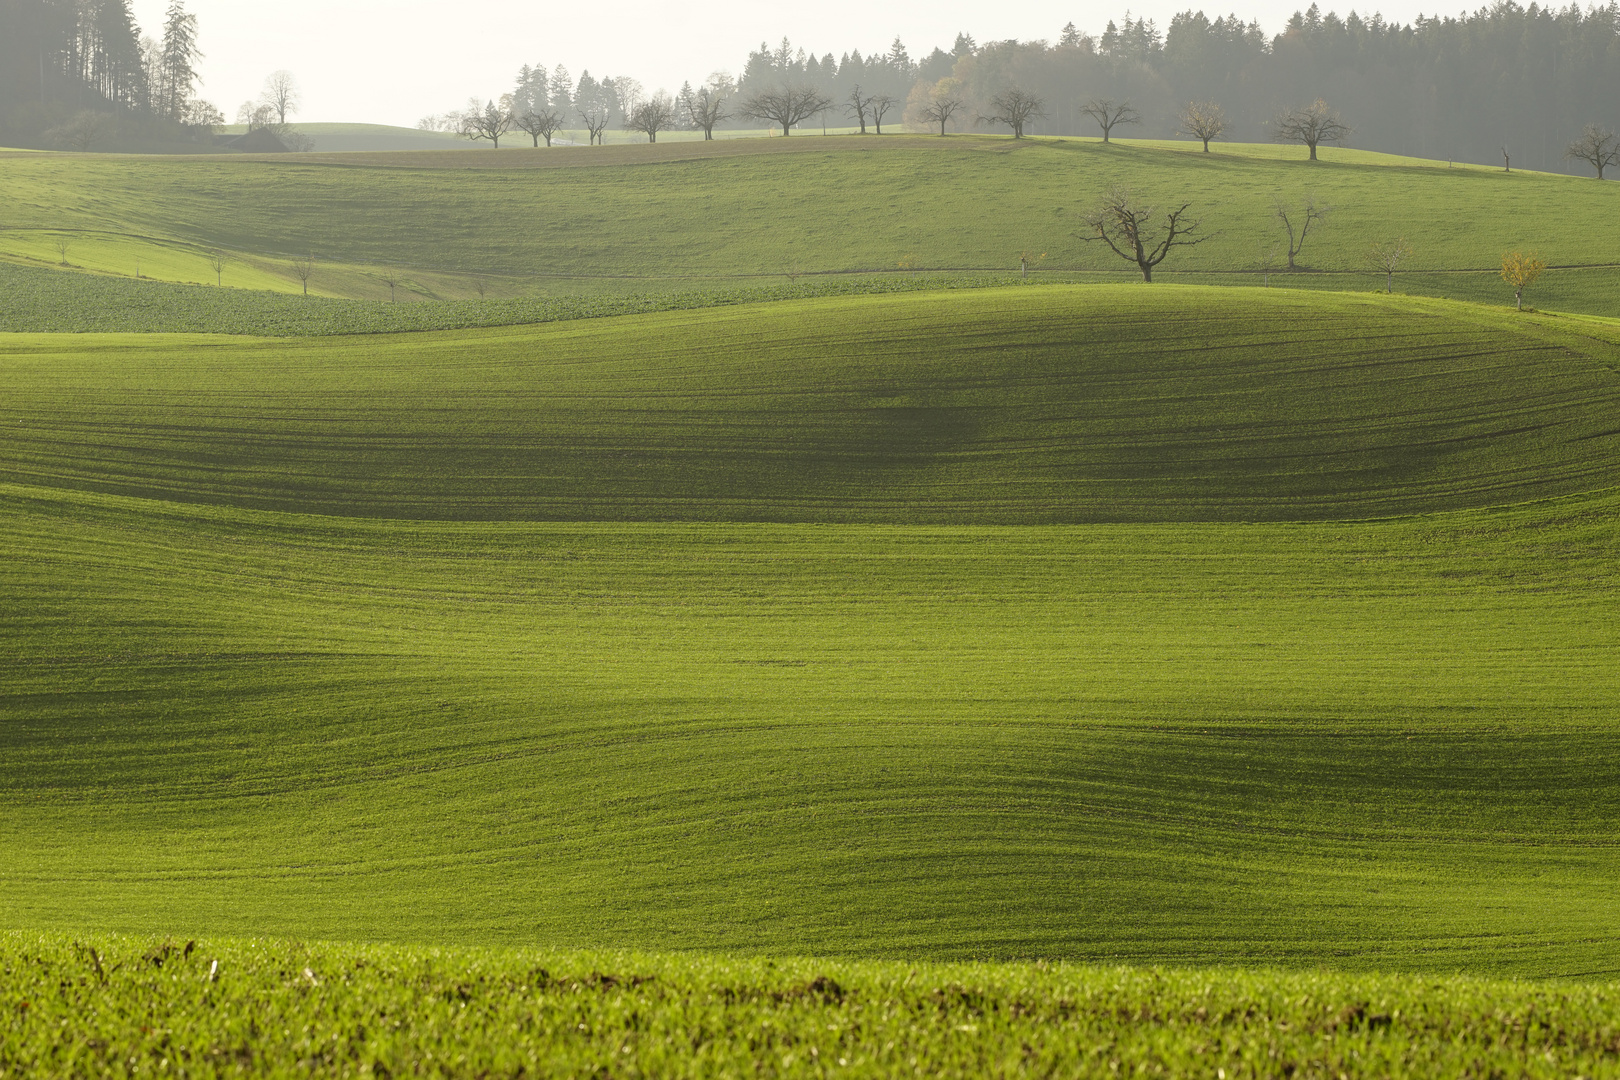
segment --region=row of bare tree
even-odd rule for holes
[[[1076,235],[1082,241],[1101,242],[1121,258],[1138,266],[1145,282],[1151,282],[1153,271],[1175,247],[1197,245],[1213,234],[1199,235],[1200,222],[1186,217],[1190,204],[1185,203],[1161,215],[1156,207],[1143,205],[1128,188],[1116,186],[1084,218],[1086,233]],[[1302,207],[1294,207],[1277,199],[1273,210],[1287,233],[1287,266],[1291,272],[1311,230],[1328,216],[1332,208],[1307,196]],[[1499,276],[1514,289],[1516,307],[1522,311],[1524,290],[1536,281],[1549,264],[1539,254],[1515,251],[1503,255]],[[1404,237],[1372,243],[1364,254],[1365,264],[1386,277],[1386,291],[1393,291],[1393,275],[1412,254],[1412,248]],[[1275,259],[1274,255],[1262,258],[1268,268]],[[1027,255],[1021,259],[1027,273]]]
[[[1319,145],[1343,143],[1353,131],[1320,97],[1307,106],[1286,110],[1273,118],[1269,128],[1274,141],[1302,144],[1309,149],[1309,160],[1317,160]],[[1600,125],[1587,123],[1579,137],[1567,147],[1563,157],[1591,165],[1600,181],[1608,167],[1620,164],[1620,135]],[[1026,124],[1044,115],[1044,102],[1038,97],[1015,88],[992,99],[993,115],[977,117],[980,122],[1011,126],[1014,138],[1022,138]],[[1222,107],[1214,101],[1191,101],[1180,112],[1178,133],[1199,139],[1208,153],[1210,142],[1225,133],[1230,123]],[[1130,102],[1093,98],[1079,110],[1098,124],[1104,142],[1109,142],[1114,127],[1139,123],[1141,118]],[[944,123],[964,105],[959,95],[947,91],[930,96],[922,114],[931,122],[939,122],[944,135]],[[1510,162],[1504,149],[1504,164]]]

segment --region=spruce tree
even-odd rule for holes
[[[155,110],[167,119],[178,120],[183,116],[198,79],[194,63],[203,56],[197,46],[197,17],[186,12],[182,0],[171,0],[165,18],[161,54],[161,68],[157,81],[160,87]]]

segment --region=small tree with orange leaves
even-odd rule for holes
[[[1525,288],[1533,283],[1547,267],[1546,261],[1536,254],[1514,251],[1503,256],[1500,276],[1514,288],[1517,310],[1522,310],[1522,295]]]

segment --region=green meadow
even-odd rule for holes
[[[222,337],[12,337],[4,357],[7,698],[3,903],[17,925],[713,950],[924,957],[1300,963],[1552,975],[1612,967],[1616,815],[1614,560],[1615,348],[1609,323],[1499,314],[1445,302],[1218,289],[1117,287],[995,290],[801,301],[512,329],[286,342]]]
[[[386,300],[385,268],[404,278],[406,299],[442,299],[604,289],[658,289],[803,274],[895,271],[1010,272],[1027,252],[1040,273],[1125,273],[1133,268],[1078,238],[1084,213],[1110,185],[1128,184],[1150,202],[1191,205],[1211,239],[1172,257],[1164,271],[1253,275],[1285,264],[1270,252],[1283,234],[1271,211],[1274,197],[1298,205],[1309,195],[1336,208],[1301,252],[1301,267],[1350,275],[1338,285],[1370,290],[1383,279],[1363,267],[1370,244],[1405,236],[1414,252],[1398,283],[1432,295],[1483,299],[1473,280],[1511,249],[1537,248],[1568,279],[1556,297],[1528,294],[1537,305],[1618,316],[1615,268],[1620,228],[1614,187],[1589,178],[1513,172],[1329,148],[1314,164],[1296,147],[1220,144],[1207,156],[1194,143],[905,136],[800,137],[606,146],[179,158],[35,154],[7,156],[0,172],[0,256],[57,263],[56,239],[72,240],[68,260],[89,270],[133,274],[137,248],[146,252],[141,273],[181,281],[212,282],[206,253],[224,249],[238,261],[223,276],[229,286],[301,291],[290,261],[313,252],[319,264],[309,288],[322,295]],[[1503,303],[1511,293],[1498,283],[1486,294]],[[1310,277],[1273,275],[1274,285]]]
[[[1159,1076],[1269,1077],[1418,1076],[1612,1077],[1619,1034],[1606,988],[1460,977],[1418,978],[1234,970],[770,960],[693,955],[316,945],[258,940],[93,938],[0,934],[0,958],[21,1001],[0,1024],[0,1069],[11,1063],[19,1075],[388,1076],[878,1077]],[[81,1041],[55,1037],[64,1028],[83,1034]]]
[[[1311,167],[1281,148],[1047,140],[798,138],[726,144],[174,160],[40,154],[0,158],[0,528],[0,1048],[0,1075],[393,1075],[1610,1076],[1620,1074],[1615,975],[1620,973],[1620,530],[1620,340],[1606,184],[1332,151]],[[1087,199],[1114,179],[1207,202],[1213,232],[1162,283],[1127,283],[1068,236]],[[1306,189],[1338,207],[1295,275],[1250,276],[1270,198]],[[1489,269],[1506,247],[1537,247],[1560,264],[1519,313]],[[1404,232],[1418,254],[1389,297],[1349,270],[1367,242]],[[286,260],[319,238],[323,296],[287,296]],[[184,261],[216,246],[235,251],[220,289]],[[145,281],[111,272],[136,248],[168,251]],[[1029,280],[1012,278],[1020,249],[1047,254]],[[388,304],[383,264],[415,291]],[[76,236],[64,270],[46,239]]]
[[[400,336],[266,340],[57,335],[12,338],[5,362],[10,392],[0,411],[8,436],[0,477],[165,500],[396,519],[661,520],[987,524],[1359,518],[1520,502],[1610,486],[1620,459],[1615,329],[1609,322],[1494,312],[1452,302],[1258,290],[1114,286],[959,291],[817,299],[508,328]]]

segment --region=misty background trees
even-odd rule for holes
[[[1332,121],[1353,130],[1353,145],[1394,153],[1485,162],[1497,159],[1505,145],[1521,167],[1578,172],[1585,160],[1564,155],[1587,124],[1620,126],[1620,6],[1550,9],[1504,1],[1468,15],[1392,23],[1377,15],[1339,14],[1311,5],[1270,36],[1255,22],[1187,9],[1161,28],[1153,20],[1126,16],[1093,34],[1068,22],[1053,40],[977,42],[964,31],[949,45],[916,55],[898,38],[879,50],[816,51],[783,39],[751,51],[736,76],[720,71],[676,96],[680,126],[707,132],[780,121],[744,113],[743,103],[768,95],[807,95],[830,103],[795,123],[832,119],[875,130],[870,102],[889,99],[907,129],[942,134],[976,129],[975,118],[1002,115],[993,101],[1015,90],[1041,103],[1044,116],[1026,118],[1023,134],[1101,134],[1096,105],[1127,106],[1136,117],[1129,135],[1144,138],[1205,137],[1260,143],[1277,136],[1279,119],[1329,102]],[[565,67],[525,66],[510,93],[516,108],[548,106],[571,115],[573,98],[596,93],[592,111],[606,110],[617,125],[628,115],[615,78],[573,80]],[[702,123],[687,104],[699,93],[726,115]],[[1309,131],[1323,146],[1334,132]],[[429,120],[453,131],[449,116]]]
[[[211,138],[214,126],[224,120],[215,106],[196,97],[200,51],[197,19],[180,0],[169,2],[158,38],[143,35],[127,0],[0,0],[0,145],[98,149],[181,143]]]
[[[1321,99],[1353,133],[1353,145],[1399,154],[1484,162],[1507,158],[1522,168],[1597,172],[1593,159],[1568,152],[1590,124],[1602,133],[1620,127],[1620,4],[1564,9],[1502,1],[1465,15],[1387,22],[1381,16],[1325,11],[1313,2],[1273,34],[1237,15],[1211,17],[1193,8],[1162,25],[1128,15],[1093,31],[1068,22],[1049,40],[979,42],[963,31],[948,46],[915,53],[898,37],[879,49],[819,51],[782,39],[749,52],[737,73],[698,73],[674,95],[674,126],[707,133],[766,122],[781,130],[836,119],[857,88],[862,102],[887,104],[881,123],[939,134],[973,129],[976,116],[997,116],[994,99],[1015,90],[1042,103],[1023,134],[1086,134],[1100,131],[1086,111],[1095,102],[1126,103],[1139,118],[1128,133],[1143,138],[1199,137],[1185,112],[1192,103],[1220,110],[1220,138],[1253,143],[1274,137],[1278,116]],[[0,144],[115,149],[205,139],[224,118],[196,93],[200,27],[179,0],[168,6],[158,40],[141,34],[128,0],[0,0]],[[477,87],[476,104],[422,120],[422,127],[458,132],[467,114],[492,103],[514,119],[554,111],[566,131],[592,130],[592,141],[632,121],[634,108],[654,97],[629,75],[597,77],[558,66],[525,65],[508,86]],[[830,103],[788,124],[746,113],[744,105],[770,97]],[[271,122],[257,111],[268,103],[283,129],[299,103],[294,85],[290,96],[268,91],[244,123]],[[871,129],[878,127],[869,103],[863,110]]]

